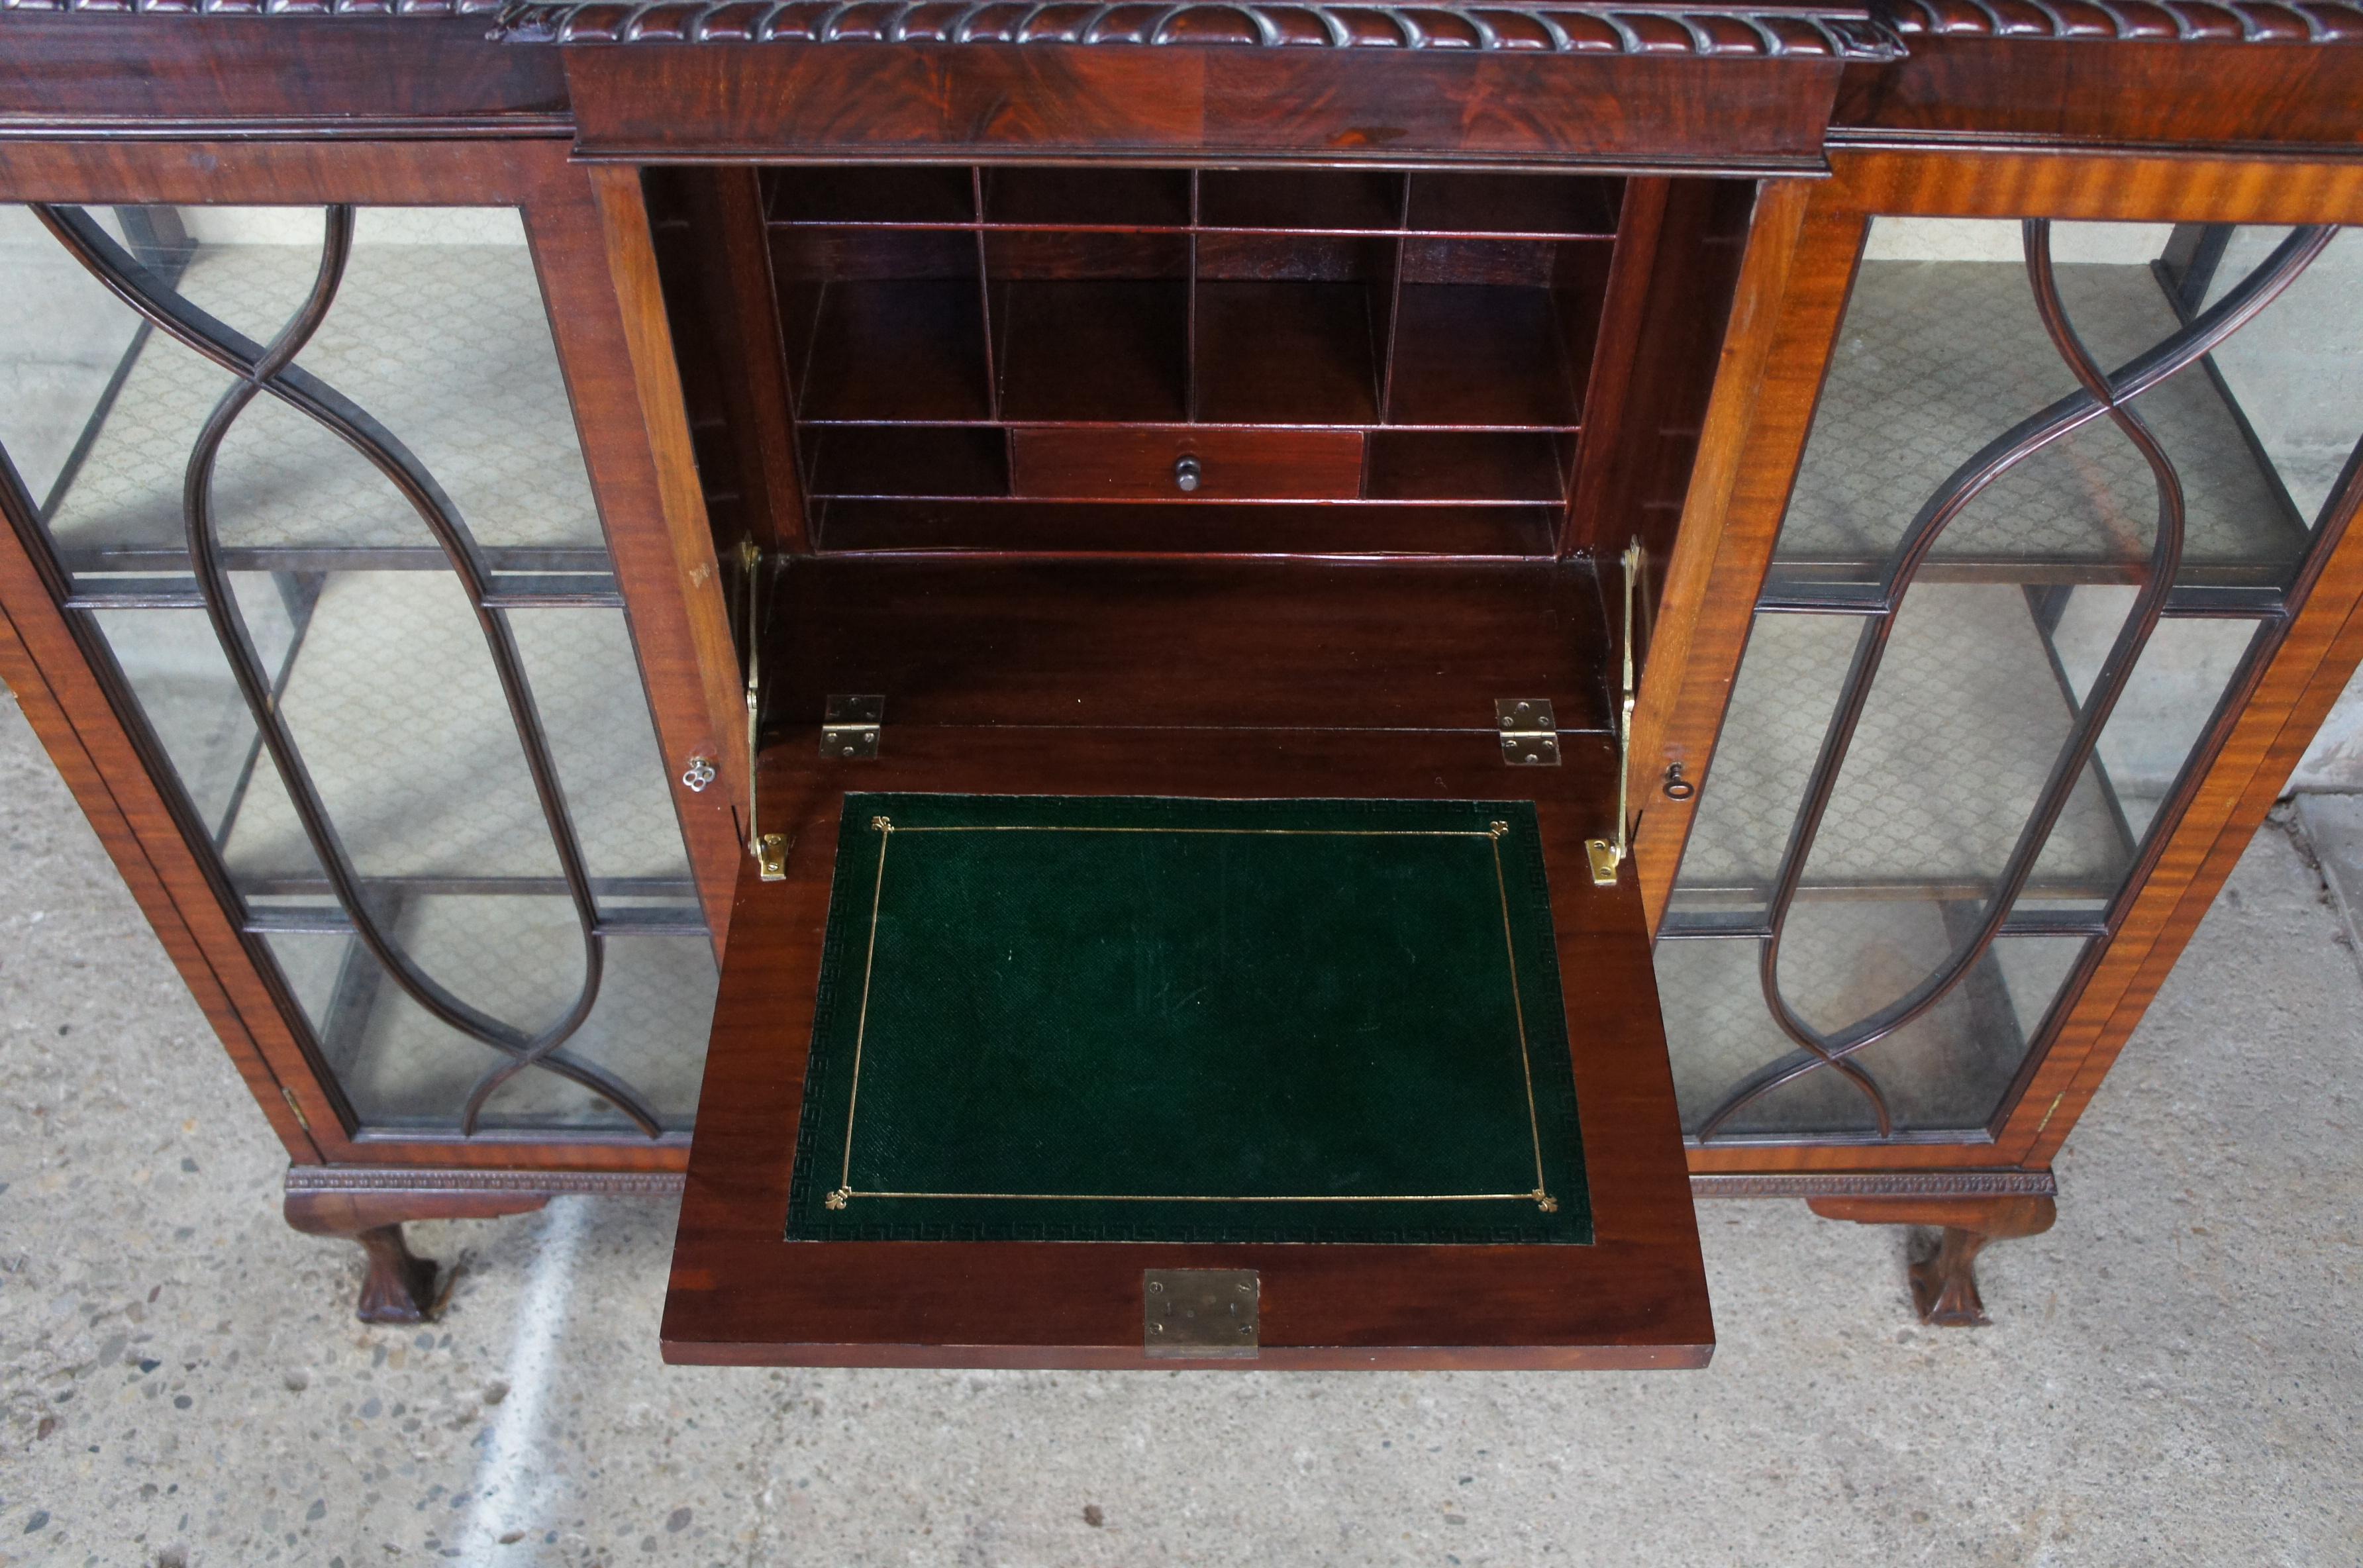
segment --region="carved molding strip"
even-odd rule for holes
[[[1693,1198],[1806,1198],[1822,1197],[1902,1198],[2057,1197],[2057,1183],[2049,1170],[1848,1173],[1826,1172],[1754,1174],[1695,1173],[1689,1178]]]
[[[641,1197],[673,1197],[682,1191],[682,1173],[667,1171],[626,1172],[457,1169],[298,1165],[288,1167],[283,1187],[288,1193],[402,1191]]]
[[[1741,6],[1562,4],[1485,5],[1141,3],[1030,3],[1026,0],[660,0],[640,5],[604,0],[527,0],[505,8],[494,36],[525,43],[863,43],[1377,49],[1591,55],[1881,61],[1898,57],[1896,42],[1866,11],[1842,8],[1807,10]]]
[[[2363,43],[2363,5],[2347,0],[2300,0],[2287,5],[2258,0],[1882,0],[1882,18],[1903,38],[1944,38],[2305,45]]]
[[[85,15],[143,15],[189,17],[447,17],[494,15],[504,0],[0,0],[0,10]]]

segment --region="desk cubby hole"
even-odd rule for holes
[[[1398,243],[1392,240],[1298,234],[1201,234],[1195,238],[1195,417],[1206,423],[1363,425],[1378,423]]]
[[[1372,501],[1411,502],[1464,502],[1472,496],[1504,502],[1557,502],[1564,497],[1570,480],[1577,441],[1572,432],[1413,431],[1381,429],[1370,436],[1363,493]]]
[[[1623,181],[1611,177],[1558,174],[1417,172],[1410,175],[1405,230],[1421,235],[1614,238],[1623,199]]]
[[[1400,172],[1294,169],[1271,170],[1205,170],[1199,174],[1198,221],[1204,229],[1329,233],[1392,234],[1403,230],[1407,176]]]
[[[839,498],[1003,498],[1010,492],[1006,434],[993,425],[814,425],[802,431],[799,454],[809,491],[817,501]]]
[[[956,230],[885,231],[817,226],[774,230],[771,248],[787,362],[801,420],[926,423],[990,420],[993,414],[981,268],[975,235]]]
[[[986,233],[982,237],[1002,417],[1011,423],[1172,423],[1189,418],[1190,239],[1185,234],[1048,230]]]
[[[1407,237],[1403,243],[1387,409],[1388,423],[1407,425],[1570,429],[1581,424],[1581,402],[1598,328],[1611,247],[1600,241]]]
[[[795,226],[842,225],[896,226],[970,226],[977,220],[975,172],[965,167],[924,165],[815,165],[766,170],[763,178],[766,214],[771,224]]]
[[[1091,228],[1119,230],[1187,229],[1193,218],[1193,171],[1185,169],[1016,167],[984,169],[979,177],[984,226],[1060,229]]]

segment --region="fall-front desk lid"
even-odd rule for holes
[[[782,848],[769,872],[750,856],[737,886],[667,1300],[662,1347],[674,1362],[767,1364],[1639,1367],[1702,1364],[1714,1337],[1639,892],[1630,867],[1595,883],[1584,845],[1614,813],[1613,776],[1585,739],[1560,767],[1507,771],[1486,734],[1139,731],[1054,768],[1029,730],[908,726],[873,758],[849,762],[785,738],[764,753],[760,825]],[[1368,786],[1367,798],[1273,798],[1254,787],[1291,775]],[[1068,792],[1025,792],[1054,772]]]

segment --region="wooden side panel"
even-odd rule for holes
[[[1808,222],[1808,206],[1819,187],[1801,182],[1772,182],[1761,192],[1677,540],[1669,564],[1635,716],[1631,756],[1639,818],[1635,854],[1651,932],[1663,917],[1684,845],[1803,447],[1861,242],[1864,221],[1855,213],[1822,211]],[[1680,800],[1664,792],[1664,779],[1679,765],[1694,792]]]
[[[568,163],[555,144],[517,149],[539,166],[542,197],[527,204],[527,215],[619,583],[623,589],[672,796],[680,814],[717,957],[727,938],[730,891],[741,849],[734,802],[744,799],[744,712],[727,602],[700,493],[637,179],[629,171],[590,171]],[[681,777],[695,756],[714,759],[721,777],[703,791],[690,791]]]
[[[1581,407],[1583,425],[1559,542],[1561,555],[1594,554],[1604,559],[1614,556],[1624,544],[1603,517],[1627,448],[1625,434],[1636,361],[1656,350],[1645,338],[1644,319],[1659,252],[1670,185],[1667,179],[1628,179],[1616,225],[1617,238],[1607,266],[1589,359],[1590,371]]]

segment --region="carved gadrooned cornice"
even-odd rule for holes
[[[1291,4],[1046,4],[990,0],[661,0],[623,5],[609,0],[528,0],[505,8],[494,34],[518,42],[692,44],[861,43],[1359,49],[1822,61],[1880,61],[1895,58],[1895,42],[1865,11],[1747,6],[1561,4],[1435,6]]]
[[[2363,0],[1879,0],[1877,20],[1853,11],[1667,6],[1492,5],[1037,4],[994,0],[0,0],[0,11],[97,16],[349,17],[497,17],[494,36],[522,42],[863,42],[1291,46],[1866,60],[1895,59],[1898,38],[2265,44],[2363,44]]]
[[[50,14],[245,17],[460,17],[495,15],[505,0],[0,0],[0,10]]]
[[[501,9],[504,0],[0,0],[0,12],[72,12],[77,17],[491,17]]]
[[[2341,0],[2301,0],[2295,4],[2258,3],[2253,0],[1884,0],[1881,16],[1901,38],[2020,39],[2119,42],[2227,43],[2296,45],[2363,43],[2363,5]]]

